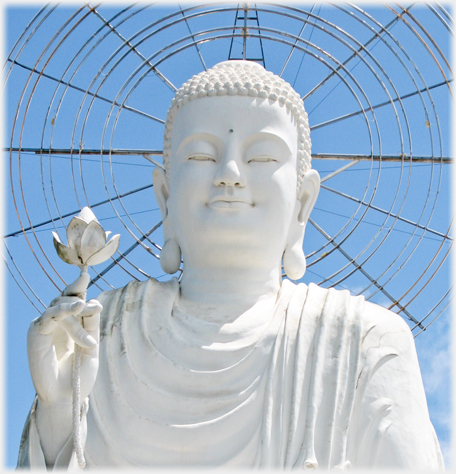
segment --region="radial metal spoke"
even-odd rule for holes
[[[121,156],[141,156],[145,158],[154,165],[164,169],[163,165],[152,158],[151,156],[162,156],[163,154],[162,150],[120,149],[74,149],[42,148],[16,147],[12,147],[10,148],[4,148],[4,151],[9,152],[15,152],[32,153],[40,155],[42,154],[57,155],[108,155],[112,156],[116,155]]]
[[[306,95],[302,97],[303,102],[313,94],[339,71],[355,58],[377,38],[385,31],[392,27],[396,23],[401,19],[402,15],[406,13],[406,11],[413,7],[413,4],[403,10],[402,14],[397,16],[390,21],[386,26],[382,27],[380,31],[375,34],[360,48],[356,51],[333,71],[321,81],[310,91]],[[332,92],[331,90],[328,94]]]
[[[207,68],[199,48],[194,36],[190,28],[190,26],[188,22],[184,12],[180,4],[178,4],[179,7],[182,15],[185,20],[188,30],[193,40],[195,47],[205,71],[207,71]]]
[[[311,130],[314,130],[352,117],[371,111],[371,109],[375,109],[389,105],[393,102],[402,101],[402,100],[441,86],[443,85],[447,85],[453,81],[453,79],[449,79],[447,80],[433,85],[411,93],[406,94],[400,97],[396,98],[391,101],[386,101],[376,105],[354,112],[340,116],[310,127]]]
[[[279,74],[279,77],[281,77],[295,49],[299,39],[300,39],[303,32],[308,23],[309,18],[313,11],[316,5],[315,3],[314,3],[311,9],[310,13],[307,17],[307,20],[305,21],[303,26],[297,38],[296,39],[294,44]],[[303,54],[305,55],[305,51]]]
[[[165,172],[165,166],[159,163],[150,156],[149,154],[145,153],[141,155],[148,160],[150,162],[156,166],[164,170]]]
[[[352,162],[345,165],[333,172],[328,175],[327,175],[321,179],[320,183],[322,183],[330,179],[346,170],[360,162],[360,160],[353,160]]]
[[[80,209],[74,211],[61,215],[63,216],[56,217],[40,223],[36,225],[28,227],[12,233],[5,235],[4,238],[13,237],[27,231],[38,228],[45,225],[53,222],[61,218],[65,218],[79,213],[82,210]],[[144,190],[153,187],[153,184],[149,184],[116,196],[90,205],[91,209],[113,201],[136,193]]]
[[[359,271],[390,300],[393,304],[393,306],[397,306],[400,310],[402,312],[416,324],[421,328],[423,328],[419,321],[414,318],[404,307],[400,305],[398,301],[382,286],[372,277],[368,274],[364,268],[360,265],[345,252],[338,243],[333,240],[322,228],[311,219],[309,217],[309,222],[313,225],[315,229],[319,231],[339,252],[355,266],[358,271]]]
[[[83,148],[79,149],[63,148],[41,148],[19,147],[12,147],[10,148],[4,148],[4,152],[19,152],[41,154],[68,155],[105,155],[142,156],[151,161],[146,155],[163,156],[163,150],[141,149],[87,149]],[[357,154],[341,154],[319,153],[312,153],[311,158],[317,160],[324,160],[367,161],[397,162],[430,163],[438,164],[440,163],[449,164],[453,162],[452,157],[412,156],[411,160],[409,155],[379,155]],[[156,165],[163,167],[159,163],[152,161]]]
[[[123,43],[143,61],[173,92],[177,92],[178,89],[155,67],[151,63],[125,38],[118,32],[116,28],[111,25],[95,8],[90,6],[90,4],[86,4],[87,7],[117,36],[120,38]]]
[[[383,209],[373,205],[365,202],[359,199],[329,187],[322,185],[321,188],[339,195],[343,197],[351,200],[357,203],[367,207],[373,210],[380,212],[400,221],[404,222],[420,229],[438,236],[446,240],[453,241],[453,238],[448,235],[449,234],[444,234],[422,225],[405,218]]]
[[[106,155],[139,156],[150,155],[163,156],[163,150],[138,149],[87,149],[83,148],[79,149],[67,148],[41,148],[19,147],[12,147],[10,148],[4,148],[4,152],[19,152],[40,154],[67,155]]]
[[[165,121],[132,107],[122,104],[99,95],[100,94],[93,93],[89,91],[57,78],[31,67],[25,65],[15,60],[8,59],[8,61],[31,72],[33,72],[41,76],[59,83],[75,90],[77,90],[83,93],[114,105],[123,109],[143,116],[163,124],[165,123]]]
[[[243,50],[242,59],[245,60],[246,58],[246,52],[247,32],[247,19],[248,13],[245,2],[243,5],[244,11],[244,26],[242,32],[243,30]]]
[[[357,154],[339,154],[317,153],[312,155],[312,159],[340,160],[373,161],[385,162],[424,163],[433,163],[435,164],[444,163],[448,164],[453,162],[453,159],[449,157],[414,156],[410,157],[409,155],[379,155]]]
[[[113,268],[130,253],[137,247],[156,230],[162,225],[162,221],[161,221],[153,227],[124,252],[119,254],[120,256],[113,260],[113,262],[109,265],[95,277],[89,282],[88,288],[94,284],[103,276]],[[155,257],[159,260],[159,256],[152,252],[150,248],[147,247],[148,251]]]
[[[31,21],[26,27],[21,34],[15,43],[10,52],[7,59],[11,57],[21,41],[35,22],[39,20],[38,24],[33,28],[33,32],[29,36],[24,42],[18,52],[16,52],[16,57],[18,57],[29,42],[32,36],[57,7],[59,5],[55,4],[49,9],[49,5],[44,5]],[[3,69],[6,70],[6,64],[5,62]],[[6,80],[9,76],[9,71],[7,75]],[[44,16],[41,15],[44,14]]]

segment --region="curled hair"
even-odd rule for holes
[[[205,97],[229,95],[245,96],[279,102],[289,110],[294,118],[298,131],[297,178],[297,190],[299,191],[305,172],[311,168],[311,145],[309,124],[302,100],[291,85],[278,76],[267,70],[257,63],[243,60],[232,60],[219,63],[210,69],[194,76],[181,86],[172,101],[168,111],[165,126],[163,153],[164,165],[168,179],[170,173],[171,137],[174,117],[179,109],[189,101]]]

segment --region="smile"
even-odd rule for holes
[[[225,195],[221,196],[217,196],[210,200],[208,204],[209,207],[214,208],[233,209],[237,209],[242,208],[246,206],[253,207],[253,203],[248,202],[238,197],[232,196],[228,196]]]

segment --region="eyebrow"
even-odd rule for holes
[[[251,144],[259,139],[265,139],[263,138],[272,139],[275,141],[278,141],[282,146],[286,147],[287,150],[291,155],[292,151],[286,141],[286,140],[279,135],[275,133],[261,131],[247,137],[247,138],[244,143],[246,147],[250,146]]]
[[[246,148],[259,139],[271,139],[276,141],[286,148],[286,149],[291,155],[292,151],[286,141],[286,140],[279,135],[278,134],[264,131],[261,131],[249,136],[245,139],[243,144]],[[178,147],[177,152],[179,152],[190,142],[194,140],[202,140],[207,141],[218,147],[222,142],[221,138],[215,135],[205,132],[197,132],[189,135],[183,139],[180,143]]]
[[[180,143],[178,147],[177,152],[180,152],[184,146],[185,147],[189,142],[196,140],[202,140],[207,141],[211,143],[216,146],[220,145],[221,139],[215,135],[207,133],[208,132],[197,132],[190,135],[189,135],[183,139]]]

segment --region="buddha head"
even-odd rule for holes
[[[164,151],[164,169],[156,168],[154,172],[154,189],[163,219],[164,245],[161,255],[161,265],[164,271],[171,274],[177,271],[182,253],[185,265],[202,266],[224,265],[233,266],[263,266],[267,272],[269,267],[280,270],[282,263],[286,274],[293,279],[300,279],[305,271],[305,259],[302,247],[306,223],[318,195],[320,181],[318,173],[311,169],[310,134],[307,115],[299,95],[284,80],[251,61],[225,61],[193,77],[179,89],[169,108],[165,128]]]

